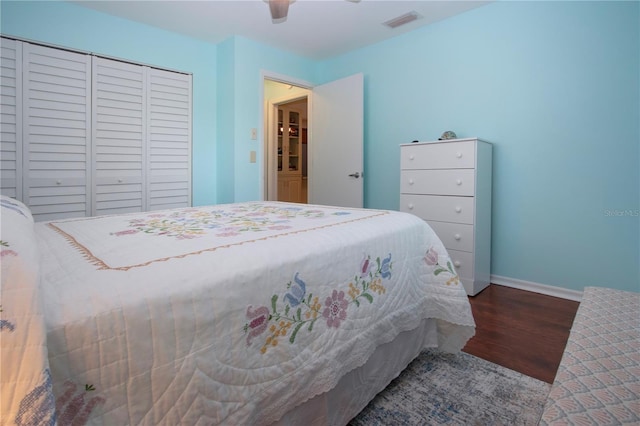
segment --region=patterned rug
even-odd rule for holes
[[[551,385],[465,353],[445,354],[435,351],[425,351],[357,416],[350,422],[350,426],[395,425],[538,425]]]

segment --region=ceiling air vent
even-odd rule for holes
[[[387,21],[382,24],[386,26],[393,29],[411,22],[423,17],[414,11],[412,11],[407,13]]]

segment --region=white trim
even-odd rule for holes
[[[491,274],[490,283],[505,286],[528,291],[547,295],[580,302],[582,298],[582,291],[573,290],[539,283],[522,280],[495,275]]]
[[[262,69],[260,75],[261,73],[261,81],[264,81],[266,79],[303,88],[311,90],[314,86],[313,84],[305,80],[300,79],[292,77],[287,75],[274,72]]]

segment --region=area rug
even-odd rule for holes
[[[429,350],[424,352],[415,360],[349,424],[353,426],[396,425],[538,425],[551,385],[465,353],[451,354],[444,354],[437,351]]]

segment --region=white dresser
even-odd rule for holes
[[[411,213],[427,221],[443,242],[452,259],[457,272],[468,294],[475,295],[489,285],[490,279],[492,144],[476,138],[423,142],[401,145],[401,180],[400,211]]]

